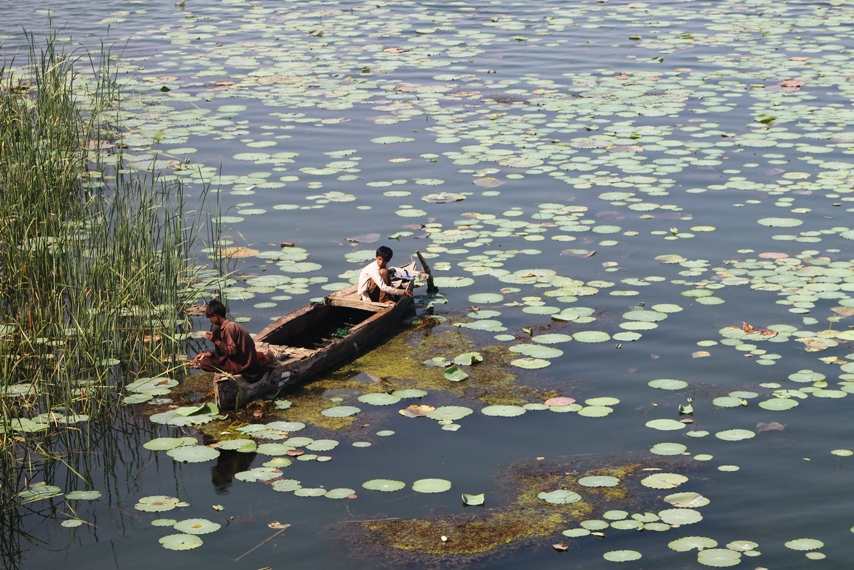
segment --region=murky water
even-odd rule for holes
[[[75,40],[93,47],[99,38],[116,43],[121,82],[125,82],[128,156],[134,169],[170,162],[195,196],[205,181],[220,191],[228,238],[248,256],[234,260],[235,280],[227,290],[231,311],[254,333],[276,318],[351,281],[379,244],[391,245],[399,262],[418,249],[428,254],[448,303],[435,305],[436,314],[483,346],[532,343],[560,349],[529,369],[510,365],[519,385],[550,388],[579,401],[610,396],[606,418],[529,409],[519,417],[486,417],[475,385],[465,398],[433,390],[418,403],[471,407],[458,431],[397,414],[408,402],[382,408],[358,403],[352,394],[340,403],[361,406],[364,427],[338,434],[309,426],[300,436],[341,441],[329,462],[296,462],[283,473],[308,488],[353,488],[358,498],[339,500],[296,496],[257,482],[222,482],[222,475],[261,466],[269,457],[221,456],[219,463],[177,464],[163,452],[140,447],[152,437],[191,434],[192,429],[153,426],[141,415],[120,438],[94,453],[89,477],[104,497],[93,503],[40,502],[23,527],[37,539],[23,554],[22,567],[79,566],[142,568],[151,566],[372,568],[398,561],[420,567],[426,560],[369,553],[340,538],[342,525],[377,518],[446,518],[473,512],[460,504],[459,493],[486,493],[488,510],[511,502],[499,474],[538,458],[570,470],[639,463],[689,477],[674,491],[637,486],[631,501],[601,508],[587,518],[598,520],[608,508],[639,515],[671,509],[664,496],[683,490],[709,498],[698,522],[648,527],[642,532],[587,524],[605,537],[545,535],[464,563],[473,567],[604,567],[607,553],[629,550],[629,568],[693,568],[705,565],[803,569],[813,556],[841,569],[853,558],[849,405],[852,382],[850,319],[854,278],[850,257],[854,114],[850,110],[851,2],[500,2],[167,2],[40,3],[5,7],[2,52],[7,58],[22,41],[20,27],[44,27],[49,15]],[[156,518],[207,518],[223,526],[186,553],[163,550],[158,539],[177,531],[150,524]],[[712,561],[668,545],[685,536],[707,537],[725,551]],[[138,499],[154,495],[176,496],[190,505],[160,514],[135,510]],[[452,490],[432,495],[411,491],[414,480],[446,478]],[[406,489],[389,494],[364,490],[361,483],[377,478],[404,481]],[[681,443],[684,454],[663,456],[648,451],[661,442]],[[646,422],[693,417],[693,422],[662,432]],[[682,379],[688,386],[674,391],[648,386],[653,379]],[[716,436],[731,429],[749,430],[746,440],[728,441]],[[63,529],[58,522],[74,515],[92,524]],[[273,521],[292,525],[270,541]],[[537,334],[571,335],[548,345]],[[798,403],[790,410],[776,410],[778,399]],[[725,547],[736,540],[756,542],[756,547]],[[744,333],[743,322],[770,333]],[[551,546],[562,541],[571,549],[561,555]],[[691,398],[693,416],[678,414]],[[69,475],[64,490],[82,487]]]

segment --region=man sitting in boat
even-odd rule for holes
[[[253,339],[243,326],[230,320],[226,316],[226,306],[217,299],[213,299],[207,303],[205,314],[214,326],[210,332],[205,333],[205,338],[213,342],[215,346],[213,351],[200,353],[191,363],[206,371],[213,372],[223,372],[233,375],[241,375],[246,381],[251,382],[257,381],[264,374],[265,370],[259,362],[255,345]]]
[[[363,301],[369,301],[385,303],[394,301],[393,297],[407,296],[412,297],[412,293],[406,288],[397,289],[391,285],[390,269],[387,265],[394,253],[388,246],[381,246],[376,251],[376,259],[365,267],[360,274],[358,282],[358,293]]]

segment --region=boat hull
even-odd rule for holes
[[[381,303],[365,302],[358,298],[355,284],[324,298],[323,303],[312,303],[276,320],[255,336],[256,349],[271,358],[268,372],[255,382],[248,382],[238,375],[216,374],[214,380],[216,404],[222,410],[236,409],[258,398],[271,397],[307,382],[324,372],[339,366],[380,340],[390,329],[414,305],[411,297],[403,296],[393,303]],[[397,285],[412,288],[412,281]]]

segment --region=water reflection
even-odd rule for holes
[[[227,450],[221,450],[216,465],[211,468],[211,480],[217,494],[227,494],[236,473],[249,469],[257,454],[255,453],[242,453],[237,451]]]

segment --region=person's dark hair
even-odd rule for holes
[[[380,246],[376,251],[376,256],[383,258],[387,262],[391,260],[393,256],[393,252],[390,247],[384,246]]]
[[[215,315],[225,318],[226,316],[226,308],[224,304],[218,299],[214,298],[209,301],[206,306],[205,314],[208,318]]]

